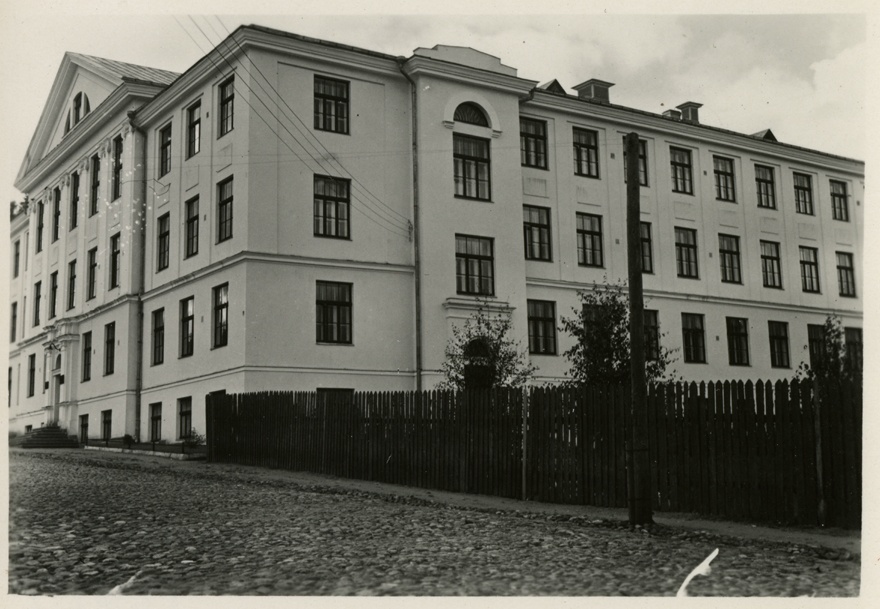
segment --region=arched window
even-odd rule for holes
[[[489,127],[488,120],[483,110],[477,104],[470,102],[464,102],[457,107],[454,114],[454,121],[466,123],[484,127]]]
[[[65,127],[65,135],[69,132],[72,127],[76,126],[90,111],[90,104],[87,95],[81,92],[79,92],[74,96],[71,109],[68,112]]]
[[[491,389],[494,384],[494,370],[491,364],[491,347],[487,339],[480,337],[472,340],[464,346],[463,353],[465,358],[464,375],[465,390],[480,390]]]

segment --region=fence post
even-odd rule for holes
[[[816,458],[817,511],[817,517],[820,526],[825,526],[826,522],[826,506],[824,492],[821,422],[820,418],[821,402],[818,379],[814,377],[812,381],[812,403],[814,411],[815,450]]]
[[[522,436],[522,452],[521,465],[522,487],[522,500],[527,500],[527,462],[528,454],[527,450],[528,442],[527,434],[528,422],[528,415],[530,392],[530,388],[524,387],[521,391]]]

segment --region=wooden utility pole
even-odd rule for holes
[[[642,260],[640,230],[639,136],[633,131],[625,137],[625,153],[628,160],[626,172],[627,188],[627,251],[629,287],[631,396],[632,402],[632,434],[629,439],[628,480],[628,500],[630,525],[642,525],[652,523],[650,476],[650,463],[648,449],[648,427],[646,393],[643,287],[642,282]]]

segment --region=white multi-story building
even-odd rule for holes
[[[136,436],[174,441],[204,425],[205,395],[217,391],[347,389],[383,391],[434,387],[452,327],[470,316],[486,298],[492,310],[507,311],[543,382],[565,378],[569,362],[561,355],[573,342],[556,328],[577,304],[577,291],[626,277],[623,136],[635,130],[641,139],[640,168],[644,281],[650,325],[658,326],[664,347],[677,349],[676,373],[688,380],[788,378],[817,342],[817,329],[832,312],[842,317],[851,351],[861,351],[864,163],[777,142],[770,131],[747,136],[700,124],[696,102],[660,115],[610,104],[609,83],[590,79],[568,93],[556,80],[539,87],[493,57],[471,49],[439,46],[396,57],[254,26],[240,28],[182,75],[74,54],[66,54],[16,184],[28,202],[13,209],[10,378],[11,430],[53,422],[88,437]]]

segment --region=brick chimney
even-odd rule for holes
[[[578,97],[582,99],[588,99],[604,103],[610,103],[609,92],[610,87],[614,86],[614,83],[609,82],[596,79],[590,79],[572,88],[578,93]]]
[[[676,107],[682,111],[682,120],[694,123],[699,125],[698,109],[703,105],[696,102],[692,102],[688,101]]]

